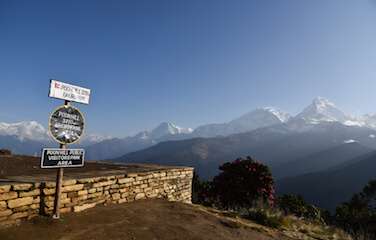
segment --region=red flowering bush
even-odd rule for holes
[[[240,158],[232,162],[223,164],[219,168],[222,172],[213,179],[213,189],[218,199],[218,202],[222,205],[221,207],[234,209],[239,208],[244,208],[253,207],[258,203],[266,203],[270,205],[274,205],[274,181],[268,167],[259,162],[254,160],[250,157],[245,158],[247,159]]]

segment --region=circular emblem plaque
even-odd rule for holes
[[[78,141],[82,135],[84,130],[84,121],[83,114],[76,108],[68,105],[64,105],[57,108],[51,115],[49,122],[49,130],[53,138],[58,142],[62,144],[70,144],[74,143]]]

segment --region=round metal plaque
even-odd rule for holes
[[[76,108],[68,105],[64,105],[57,108],[51,115],[49,122],[49,130],[52,137],[58,142],[62,144],[71,144],[77,142],[83,134],[84,128],[84,118],[82,113]]]

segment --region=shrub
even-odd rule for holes
[[[11,150],[5,149],[0,149],[0,155],[12,155],[12,154]]]
[[[291,214],[296,216],[299,217],[303,217],[308,220],[311,220],[322,223],[328,223],[330,220],[330,213],[315,206],[307,203],[305,201],[302,196],[290,194],[285,194],[278,198],[278,199],[277,203],[279,208],[283,211],[285,215]]]
[[[376,239],[376,204],[375,206],[376,198],[376,180],[369,182],[364,188],[362,192],[354,195],[351,200],[340,205],[336,209],[336,213],[335,218],[337,225],[341,227],[348,233],[352,235],[355,239],[370,240]]]
[[[249,208],[254,206],[258,203],[272,205],[274,204],[274,181],[268,167],[255,160],[253,160],[250,156],[245,159],[240,158],[230,163],[226,163],[219,167],[222,172],[213,179],[213,191],[221,206],[221,207],[229,209]]]
[[[284,196],[279,197],[277,202],[279,207],[286,215],[291,214],[301,217],[306,214],[307,209],[306,208],[307,204],[306,203],[302,197],[298,195],[288,194],[282,195]]]
[[[201,180],[198,175],[194,172],[192,187],[192,202],[196,204],[201,204],[207,206],[212,206],[214,203],[215,196],[213,195],[212,182],[208,181]]]
[[[242,216],[245,218],[254,221],[259,224],[262,225],[274,228],[279,228],[281,225],[282,227],[283,219],[283,218],[279,216],[273,215],[267,214],[269,213],[265,210],[261,209],[251,209],[246,216]]]

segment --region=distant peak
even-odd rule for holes
[[[16,136],[20,139],[44,140],[48,139],[47,131],[45,129],[42,125],[35,121],[21,121],[23,122],[11,123],[6,123],[0,122],[0,135],[6,135],[4,136],[11,135]]]
[[[335,107],[335,104],[328,99],[323,97],[319,97],[321,96],[314,98],[312,102],[312,104],[317,106],[318,107]]]
[[[335,104],[326,98],[322,97],[316,97],[309,106],[304,109],[300,114],[298,114],[296,118],[299,118],[305,120],[305,122],[312,124],[317,124],[323,122],[339,122],[343,123],[352,119],[344,113],[344,112],[337,108]]]
[[[155,128],[151,131],[151,135],[153,139],[161,138],[161,137],[169,135],[184,134],[191,133],[193,130],[190,128],[182,128],[178,126],[173,123],[169,122],[162,122]]]
[[[159,124],[158,127],[176,127],[176,125],[170,122],[163,122]]]
[[[276,117],[282,122],[286,122],[291,118],[290,114],[279,109],[274,107],[269,106],[267,107],[258,108],[255,110],[268,112],[272,114]]]

